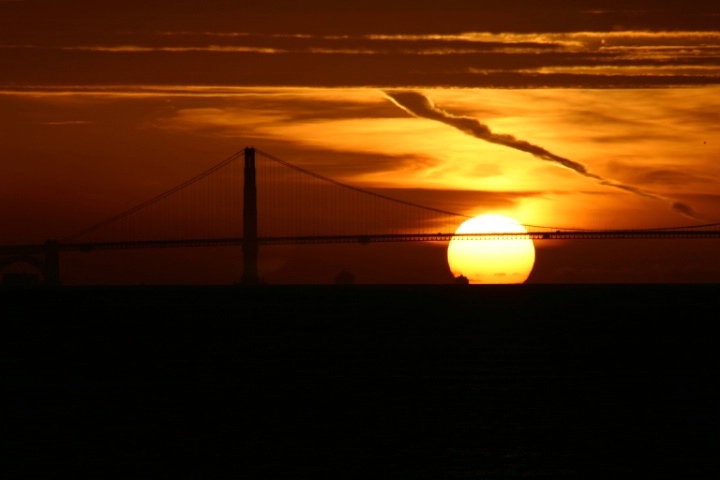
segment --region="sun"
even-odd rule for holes
[[[449,242],[447,255],[449,268],[455,277],[464,276],[472,283],[489,284],[513,284],[525,282],[531,273],[535,259],[535,249],[532,239],[523,237],[519,239],[469,239],[454,238]],[[461,224],[455,233],[524,233],[528,231],[516,220],[502,215],[492,214],[485,214],[468,220]]]

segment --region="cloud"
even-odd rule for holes
[[[342,33],[273,33],[272,29],[265,31],[207,30],[201,22],[194,31],[190,25],[178,30],[163,28],[103,29],[102,35],[80,31],[61,35],[54,31],[30,36],[23,30],[5,35],[0,46],[4,69],[0,69],[0,85],[63,85],[87,82],[102,84],[141,84],[152,78],[155,83],[168,85],[211,84],[223,85],[344,86],[396,88],[400,86],[513,87],[577,87],[606,88],[720,84],[720,31],[608,31],[539,33],[495,33],[471,31],[464,33]],[[217,68],[218,61],[253,66],[249,69]],[[288,63],[304,65],[299,69],[287,69]],[[103,61],[103,69],[97,69],[97,61]],[[65,43],[57,40],[68,37]]]
[[[630,185],[626,185],[590,172],[584,164],[556,155],[541,147],[507,134],[494,133],[488,126],[471,117],[455,115],[435,106],[429,98],[419,92],[409,91],[385,91],[384,93],[393,103],[414,116],[442,122],[476,138],[532,154],[541,160],[553,163],[585,177],[593,179],[604,185],[631,193],[646,198],[661,200],[670,204],[671,208],[684,215],[696,219],[703,220],[689,205],[655,194],[651,193]]]
[[[55,121],[45,122],[42,124],[47,125],[61,126],[72,125],[81,125],[90,124],[94,122],[77,120],[73,120],[71,121]]]
[[[690,183],[701,183],[706,184],[716,182],[711,176],[700,176],[679,168],[662,167],[649,169],[634,166],[615,161],[610,161],[607,166],[610,172],[614,175],[619,176],[633,183],[665,185],[687,185]]]

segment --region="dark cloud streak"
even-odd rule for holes
[[[507,134],[500,134],[492,132],[490,128],[476,119],[471,117],[455,115],[439,108],[427,97],[420,93],[412,91],[385,91],[384,94],[394,103],[413,116],[435,120],[453,127],[469,135],[479,139],[529,153],[539,159],[553,163],[577,173],[585,177],[597,180],[600,184],[625,191],[646,198],[660,200],[670,203],[671,208],[686,216],[696,219],[702,219],[690,206],[659,195],[647,192],[639,188],[621,183],[590,172],[586,166],[580,163],[554,154],[541,147]]]
[[[11,27],[35,22],[8,19],[0,16],[0,86],[93,85],[195,85],[348,87],[353,86],[393,89],[433,87],[514,88],[568,87],[575,88],[637,88],[720,84],[720,32],[579,32],[534,34],[473,32],[442,35],[435,32],[421,34],[365,32],[361,34],[285,33],[272,30],[261,33],[218,28],[209,30],[201,23],[174,29],[155,25],[152,30],[114,27],[101,30],[102,35],[79,29],[51,35],[23,31],[13,33]]]

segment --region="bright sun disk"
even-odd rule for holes
[[[535,257],[535,250],[533,242],[529,237],[522,237],[518,239],[469,239],[453,238],[448,245],[448,263],[451,271],[455,277],[464,276],[472,283],[497,284],[524,283],[527,279],[533,268]],[[468,220],[461,224],[455,234],[481,233],[527,233],[525,227],[516,220],[502,215],[492,214],[485,214]]]

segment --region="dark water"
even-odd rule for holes
[[[30,475],[39,471],[89,473],[101,478],[319,478],[611,478],[670,477],[688,479],[717,478],[720,441],[720,285],[453,286],[127,288],[2,289],[1,335],[3,470]]]

